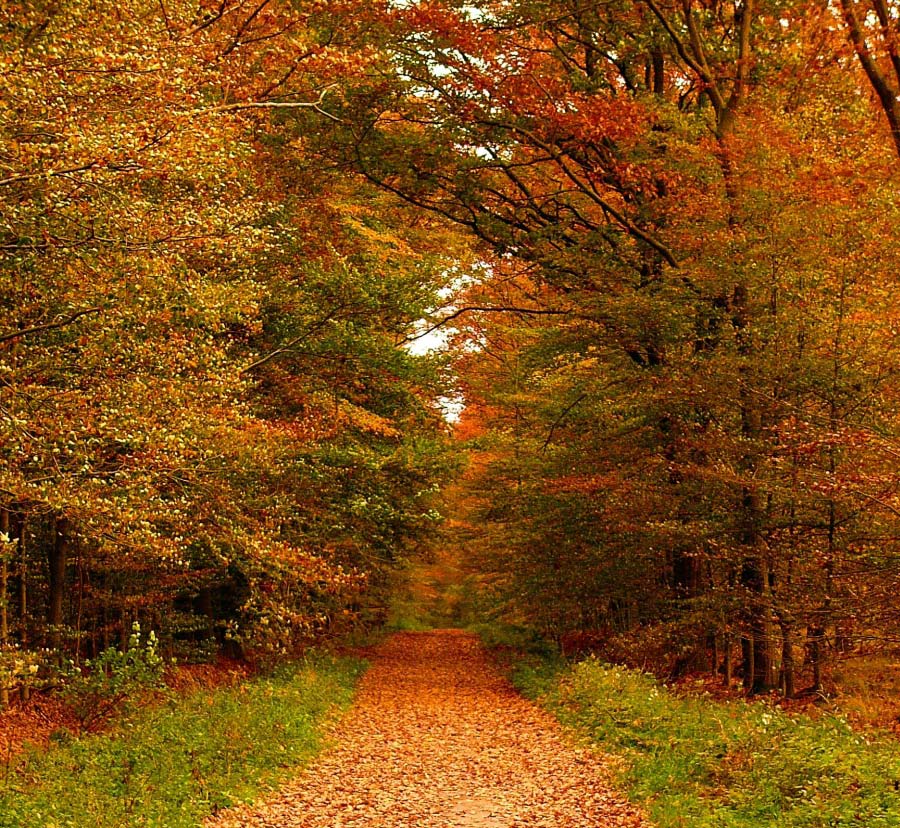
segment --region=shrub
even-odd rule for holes
[[[47,751],[35,751],[15,761],[0,783],[0,828],[197,828],[206,817],[220,809],[255,799],[263,788],[291,775],[319,749],[323,731],[336,707],[346,707],[364,664],[358,660],[321,658],[283,666],[273,675],[256,677],[237,686],[198,690],[185,696],[170,696],[163,703],[130,710],[109,732],[57,738]]]
[[[154,631],[150,632],[142,644],[140,624],[134,622],[127,649],[108,648],[95,658],[85,662],[84,668],[72,667],[64,685],[64,694],[83,727],[92,728],[105,721],[127,701],[150,689],[162,687],[164,663],[157,651],[158,643]]]

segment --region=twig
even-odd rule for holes
[[[581,393],[575,400],[566,407],[552,425],[544,442],[541,448],[541,452],[544,452],[548,447],[552,439],[554,433],[556,429],[570,412],[587,397],[587,393]]]

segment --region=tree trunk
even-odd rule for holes
[[[9,537],[10,527],[9,512],[3,508],[0,512],[0,531],[4,539],[4,546],[0,563],[0,649],[7,650],[9,634],[7,598],[7,587],[9,572],[7,554],[9,547]],[[9,695],[10,687],[4,684],[0,689],[0,706],[7,707],[9,703]]]
[[[47,615],[48,631],[48,643],[51,649],[60,651],[62,643],[62,629],[64,618],[65,578],[70,540],[69,535],[69,523],[65,517],[58,517],[55,522],[55,531],[54,542],[48,549],[48,580],[49,590]]]
[[[745,684],[750,693],[754,694],[767,692],[773,689],[773,663],[771,647],[771,622],[768,604],[767,569],[765,561],[761,557],[747,560],[743,566],[741,581],[751,594],[751,605],[747,607],[750,648],[746,649],[744,662]]]
[[[131,632],[131,622],[127,610],[123,607],[120,612],[120,639],[119,644],[120,648],[123,652],[127,650]]]
[[[822,668],[824,660],[826,630],[824,624],[818,623],[814,626],[810,627],[808,634],[810,645],[810,658],[813,669],[813,683],[812,688],[816,693],[821,692],[823,687],[822,676]]]
[[[822,668],[825,655],[825,643],[827,630],[832,621],[833,609],[834,572],[838,549],[837,540],[838,517],[836,500],[832,495],[827,502],[828,514],[826,558],[823,565],[824,575],[824,594],[817,618],[810,630],[811,642],[811,656],[813,664],[813,690],[822,693]],[[838,401],[843,350],[843,328],[846,311],[846,298],[847,282],[845,277],[841,283],[839,298],[837,325],[834,336],[831,392],[829,400],[829,424],[831,433],[837,434],[840,424]],[[833,444],[829,447],[828,462],[829,480],[836,480],[837,456],[836,448]]]
[[[19,586],[18,605],[19,627],[19,640],[21,645],[24,649],[28,645],[27,586],[27,575],[28,571],[27,562],[26,533],[27,523],[24,517],[20,529],[19,543]]]
[[[196,604],[197,610],[206,620],[206,634],[207,638],[214,638],[215,630],[215,625],[212,592],[211,588],[207,587],[201,587],[198,592]]]
[[[754,675],[754,666],[755,662],[754,651],[754,640],[751,636],[743,635],[741,639],[742,661],[742,682],[744,687],[748,692],[752,690]]]
[[[719,634],[713,633],[711,637],[712,651],[712,657],[711,671],[714,678],[718,677],[718,672],[720,664]]]
[[[877,13],[882,27],[884,42],[882,44],[890,54],[894,77],[893,81],[886,72],[882,70],[877,54],[872,52],[867,37],[856,11],[854,0],[841,0],[847,36],[872,87],[877,96],[887,120],[896,152],[900,156],[900,101],[898,101],[898,82],[900,82],[900,63],[895,52],[889,47],[889,39],[895,36],[893,29],[895,24],[891,21],[886,3],[880,7],[876,3],[873,9],[863,9],[866,14]]]
[[[731,631],[726,631],[724,635],[724,641],[723,645],[724,649],[724,682],[725,687],[730,688],[733,682],[733,657],[732,650],[734,645]]]
[[[664,96],[665,92],[665,59],[662,49],[654,48],[651,53],[652,77],[652,93],[660,97]]]
[[[743,553],[740,576],[740,582],[750,597],[744,611],[752,647],[744,648],[744,685],[752,694],[772,690],[771,619],[769,574],[762,533],[764,512],[759,493],[752,482],[748,482],[741,488],[739,538]],[[758,440],[763,428],[763,416],[758,400],[752,393],[755,354],[751,322],[750,294],[746,285],[739,284],[734,287],[732,298],[732,324],[735,332],[740,363],[739,372],[741,379],[740,402],[741,434],[745,438],[747,447],[741,461],[742,473],[752,481],[758,464],[754,443]]]
[[[788,618],[782,617],[780,623],[782,638],[781,688],[785,697],[789,699],[793,698],[795,694],[795,667],[793,653],[794,640],[793,633],[793,622]]]
[[[81,549],[79,547],[76,568],[78,579],[78,585],[77,600],[75,616],[75,633],[74,662],[76,666],[80,664],[82,653],[82,625],[84,605],[85,577],[84,563],[82,559]]]
[[[19,573],[19,637],[21,648],[26,648],[28,644],[27,585],[27,551],[26,540],[27,518],[23,516],[21,524],[18,544],[20,556]],[[21,685],[20,690],[20,697],[23,702],[28,702],[30,695],[30,690],[27,685]]]

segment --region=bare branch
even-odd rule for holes
[[[555,431],[572,410],[583,401],[587,397],[587,393],[581,393],[577,398],[564,409],[551,426],[547,436],[541,448],[541,452],[546,451],[553,437]]]
[[[21,181],[32,180],[47,177],[55,177],[62,176],[74,173],[87,171],[93,169],[98,166],[98,162],[92,162],[85,165],[59,170],[49,170],[32,173],[14,175],[0,180],[0,186],[15,183]]]
[[[271,360],[279,356],[289,352],[297,345],[325,326],[328,322],[335,318],[345,306],[341,305],[333,309],[321,319],[311,325],[302,333],[284,345],[267,354],[239,371],[239,375],[243,375],[267,363]]]

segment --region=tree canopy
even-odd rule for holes
[[[470,563],[482,573],[484,606],[529,621],[558,638],[601,640],[626,660],[652,657],[675,673],[703,664],[742,676],[748,690],[793,689],[795,665],[809,663],[816,687],[831,654],[898,635],[898,332],[898,10],[891,0],[844,0],[839,4],[709,0],[324,2],[283,0],[65,2],[7,4],[0,29],[0,303],[0,430],[4,605],[0,642],[13,655],[39,643],[80,658],[126,638],[134,619],[156,626],[173,649],[215,645],[277,653],[381,612],[396,564],[434,537],[442,488],[469,454],[464,504],[477,528]],[[452,331],[447,351],[417,356],[407,344],[430,326]],[[458,393],[467,407],[451,441],[439,400]]]

